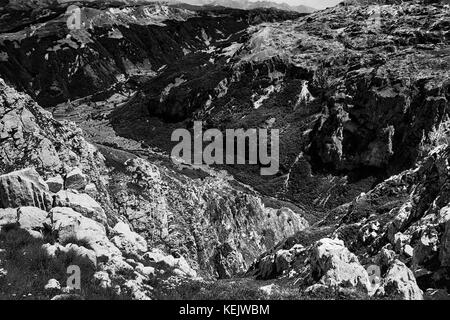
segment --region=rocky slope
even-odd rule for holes
[[[104,147],[99,150],[84,140],[79,129],[73,123],[56,121],[29,97],[10,88],[1,80],[1,133],[0,218],[1,224],[0,247],[5,248],[5,257],[0,260],[4,273],[2,283],[12,282],[17,273],[11,251],[27,250],[28,246],[39,244],[49,264],[54,263],[66,255],[79,259],[89,259],[89,273],[94,277],[87,282],[99,281],[94,288],[114,291],[113,297],[129,296],[140,299],[156,296],[155,282],[160,290],[184,279],[194,280],[199,274],[208,279],[213,277],[226,278],[244,273],[260,253],[271,248],[279,241],[307,227],[309,222],[287,207],[267,207],[255,192],[223,175],[192,179],[172,170],[158,167],[132,154]],[[27,247],[13,246],[9,243],[18,232],[25,232]],[[35,282],[26,285],[23,290],[36,296]],[[157,276],[159,267],[166,272],[172,270],[174,279],[167,273],[161,278]],[[57,280],[62,281],[63,276],[56,273]],[[47,270],[33,270],[37,272],[50,272]],[[2,292],[7,298],[11,292]],[[92,292],[83,292],[88,298]],[[73,260],[66,258],[66,265]],[[33,255],[31,265],[35,263]]]
[[[29,245],[44,251],[50,269],[62,270],[54,265],[68,256],[86,261],[90,281],[97,281],[83,296],[107,295],[112,297],[163,298],[167,292],[188,287],[191,295],[211,298],[218,294],[210,288],[245,288],[245,297],[282,298],[294,291],[295,298],[403,299],[446,298],[449,285],[447,195],[450,62],[450,7],[444,2],[409,1],[379,5],[357,2],[348,3],[306,16],[272,10],[248,11],[145,4],[130,7],[92,2],[82,9],[85,26],[78,31],[64,29],[66,4],[34,8],[10,7],[0,20],[0,73],[8,83],[0,82],[0,220],[1,230],[0,281],[16,279],[21,253],[30,252]],[[276,176],[260,177],[259,166],[175,166],[168,156],[172,148],[171,133],[176,128],[192,128],[193,120],[202,120],[206,128],[269,128],[281,130],[280,171]],[[36,283],[36,288],[57,287],[44,269],[46,283]],[[73,120],[78,124],[56,121],[33,100],[50,110],[58,120]],[[14,239],[24,232],[24,245],[14,246]],[[34,286],[27,292],[44,297]],[[61,271],[52,277],[63,283]],[[8,290],[4,294],[9,297],[16,293]],[[242,296],[233,290],[231,296]]]

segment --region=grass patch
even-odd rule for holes
[[[58,280],[62,287],[66,287],[67,279],[71,274],[66,273],[69,266],[75,265],[81,268],[81,290],[76,293],[87,299],[120,299],[126,297],[119,297],[111,290],[104,290],[97,287],[92,281],[93,276],[96,271],[95,267],[89,259],[78,255],[73,249],[66,252],[61,252],[54,257],[49,257],[46,251],[42,247],[46,242],[42,239],[33,238],[26,230],[21,229],[17,226],[12,225],[2,229],[0,236],[0,248],[4,249],[0,267],[6,270],[6,275],[0,278],[0,300],[14,300],[29,299],[44,300],[52,298],[54,293],[45,292],[44,287],[50,279],[54,279]],[[77,245],[84,245],[85,243],[77,241]]]

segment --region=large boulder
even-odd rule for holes
[[[311,269],[313,278],[323,284],[332,287],[348,287],[357,288],[367,292],[370,292],[370,283],[368,274],[364,267],[359,262],[358,258],[346,248],[343,241],[335,239],[324,238],[315,243],[310,257],[311,263]]]
[[[423,300],[423,293],[418,286],[415,278],[413,273],[405,264],[398,260],[395,260],[391,265],[381,282],[380,287],[374,295],[381,296],[387,296],[391,298],[401,299],[408,300]]]
[[[105,213],[100,204],[88,195],[86,194],[81,194],[64,190],[62,190],[56,194],[56,205],[62,207],[69,207],[85,216],[93,219],[101,223],[106,224],[107,217]]]
[[[131,231],[129,225],[123,222],[119,222],[113,229],[112,231],[114,235],[111,240],[126,256],[139,257],[147,251],[147,243],[145,239],[141,236],[136,233]]]
[[[50,211],[50,223],[57,234],[60,242],[67,243],[75,241],[83,241],[94,251],[99,262],[112,260],[111,259],[116,256],[122,256],[120,250],[111,243],[108,238],[104,226],[98,222],[84,216],[70,208],[55,207]]]
[[[44,228],[44,224],[46,221],[48,214],[47,212],[35,207],[22,207],[17,210],[17,222],[19,226],[23,229],[30,230],[40,230]]]
[[[49,193],[48,187],[33,167],[22,170],[13,172],[6,174],[0,176],[0,207],[5,208],[16,208],[24,206],[31,206],[39,208],[46,211],[52,208],[52,199]]]

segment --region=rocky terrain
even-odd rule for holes
[[[33,6],[16,1],[5,1],[0,11],[0,253],[0,298],[13,299],[83,298],[132,299],[238,299],[447,299],[450,277],[449,170],[450,6],[444,1],[363,2],[355,1],[307,15],[271,9],[244,10],[142,2],[82,2],[82,29],[70,31],[66,25],[68,3],[41,2]],[[260,176],[260,165],[178,166],[170,160],[172,130],[191,127],[194,120],[201,120],[206,128],[233,129],[261,128],[280,129],[280,172],[274,176]],[[66,284],[68,266],[81,266],[82,290],[75,290]]]

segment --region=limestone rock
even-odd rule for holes
[[[100,173],[105,170],[103,158],[92,145],[88,144],[82,136],[82,131],[72,123],[66,122],[61,123],[53,119],[51,114],[40,107],[26,94],[20,93],[6,84],[3,79],[0,79],[0,175],[18,168],[34,167],[45,178],[56,176],[63,173],[66,167],[77,167],[83,170],[89,177],[91,181],[100,182]]]
[[[9,173],[0,176],[0,207],[7,208],[16,208],[24,206],[33,206],[47,211],[47,210],[51,209],[52,201],[49,192],[48,187],[36,171],[35,169],[31,168]]]
[[[100,204],[88,195],[86,194],[80,194],[64,190],[62,190],[56,194],[56,205],[62,207],[69,207],[85,216],[93,219],[101,223],[105,224],[107,219],[105,213]]]
[[[178,258],[172,257],[174,256],[164,254],[161,250],[153,249],[152,251],[148,252],[144,255],[144,261],[151,266],[153,266],[166,269],[171,272],[174,272],[186,277],[195,278],[197,275],[196,271],[191,268],[187,262],[183,257]]]
[[[351,287],[358,288],[367,292],[370,290],[370,284],[368,275],[366,270],[359,262],[358,258],[345,247],[343,241],[326,238],[318,241],[313,247],[310,259],[311,259],[311,270],[313,278],[325,285],[330,286]]]
[[[113,233],[116,234],[111,240],[126,256],[138,257],[147,251],[147,243],[145,239],[141,236],[136,233],[131,231],[129,226],[123,222],[119,222],[113,229]]]
[[[386,296],[395,297],[399,299],[410,300],[423,300],[423,293],[418,286],[415,278],[413,273],[405,264],[398,260],[395,260],[390,267],[383,279],[380,287],[375,294],[381,296]]]
[[[102,224],[91,219],[87,218],[70,208],[55,207],[50,213],[50,222],[54,229],[58,234],[59,240],[62,242],[67,242],[73,239],[78,240],[82,240],[88,243],[90,248],[94,251],[98,261],[108,261],[115,256],[121,256],[121,252],[108,239],[105,228]]]
[[[22,207],[17,210],[17,222],[22,229],[33,230],[40,230],[44,228],[44,224],[46,221],[48,213],[35,207]]]

